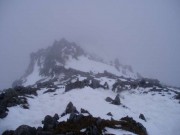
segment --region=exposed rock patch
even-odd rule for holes
[[[119,96],[119,94],[117,94],[114,100],[112,98],[108,97],[105,99],[106,101],[112,104],[116,105],[120,105],[121,104]]]
[[[117,94],[115,98],[111,103],[115,105],[120,105],[121,104],[119,96],[119,94]]]
[[[71,113],[78,113],[78,111],[77,111],[75,106],[74,106],[72,102],[69,102],[66,108],[65,112],[66,114]]]
[[[29,87],[17,86],[19,87],[11,88],[7,89],[3,91],[0,95],[0,118],[3,118],[7,116],[8,112],[7,106],[8,107],[13,107],[11,106],[21,105],[22,108],[26,109],[30,108],[29,107],[26,96],[30,95],[37,96],[37,89]]]
[[[22,125],[18,127],[15,131],[13,135],[36,135],[36,128],[25,125]]]
[[[146,119],[144,115],[142,114],[140,114],[139,117],[141,119],[145,121],[146,121]]]
[[[113,116],[111,112],[110,112],[106,114],[109,116]]]
[[[113,100],[112,98],[108,97],[105,99],[106,101],[111,103]]]

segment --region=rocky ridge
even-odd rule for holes
[[[0,94],[0,126],[2,121],[8,117],[9,109],[20,106],[21,109],[26,109],[30,110],[32,106],[31,105],[30,99],[36,99],[43,95],[47,95],[51,97],[58,96],[60,90],[62,95],[76,91],[82,91],[87,88],[96,91],[103,90],[104,92],[109,91],[115,94],[112,96],[108,95],[103,99],[106,104],[123,108],[126,110],[132,110],[123,102],[124,98],[121,93],[126,92],[133,94],[157,96],[165,97],[169,100],[180,103],[180,91],[178,88],[162,85],[159,80],[141,77],[137,77],[136,73],[134,73],[131,67],[120,64],[117,59],[111,66],[103,61],[102,59],[98,59],[90,55],[74,43],[71,43],[64,39],[54,42],[53,46],[43,49],[31,54],[31,59],[30,64],[25,74],[18,80],[13,83],[13,88],[3,90]],[[26,125],[22,125],[14,130],[8,130],[3,133],[3,135],[23,135],[24,133],[30,135],[43,135],[66,134],[90,134],[94,135],[99,134],[108,134],[105,129],[110,128],[127,131],[141,135],[147,135],[148,133],[145,126],[128,116],[116,119],[114,119],[114,113],[111,109],[105,113],[112,119],[105,119],[100,117],[96,117],[91,114],[91,110],[79,109],[74,106],[72,102],[69,103],[62,114],[57,113],[53,117],[49,115],[46,115],[42,123],[44,127],[33,127]],[[71,67],[67,67],[69,61],[74,60],[76,62],[80,61],[82,57],[86,60],[91,60],[88,62],[100,63],[101,66],[107,66],[107,69],[114,69],[112,70],[102,70],[101,72],[87,71]],[[148,122],[148,118],[143,113],[145,112],[140,112],[139,117],[144,122]],[[127,76],[128,72],[135,75],[136,77]],[[63,119],[68,116],[68,119],[64,121],[57,121]],[[42,91],[42,95],[38,94]],[[38,69],[35,73],[36,67]],[[37,75],[39,77],[33,77]],[[36,80],[31,82],[30,80]]]

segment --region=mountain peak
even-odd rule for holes
[[[107,72],[112,74],[115,76],[122,76],[126,78],[137,78],[137,74],[133,72],[132,68],[129,66],[120,64],[119,60],[115,60],[115,62],[110,64],[105,62],[104,61],[103,59],[84,51],[82,48],[75,43],[74,42],[70,42],[64,38],[58,41],[56,39],[53,44],[53,45],[45,49],[41,49],[36,52],[30,54],[30,63],[25,73],[21,78],[20,80],[15,82],[12,86],[21,85],[30,85],[34,84],[38,81],[43,80],[49,77],[50,79],[54,78],[59,79],[59,76],[63,74],[64,75],[68,77],[70,77],[73,75],[81,74],[86,74],[86,77],[90,75],[96,75],[100,73],[107,73]]]

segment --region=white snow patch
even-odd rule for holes
[[[37,61],[34,66],[33,72],[26,78],[26,82],[22,85],[26,86],[35,84],[38,80],[42,79],[42,76],[39,75],[39,67]]]
[[[69,57],[69,59],[66,63],[65,67],[67,68],[71,68],[82,71],[86,72],[90,72],[90,71],[96,74],[99,73],[104,73],[102,72],[107,71],[116,75],[121,76],[129,77],[133,78],[137,78],[136,74],[129,72],[128,71],[126,75],[125,75],[121,72],[120,72],[113,66],[103,63],[92,60],[87,58],[88,57],[86,57],[82,56],[78,57],[78,60],[76,59],[71,58],[73,57]]]
[[[106,128],[108,127],[104,128],[108,131],[104,132],[107,134],[123,135],[136,135],[136,134],[126,131],[119,129]]]

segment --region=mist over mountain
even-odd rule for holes
[[[63,39],[54,41],[52,45],[44,49],[42,48],[35,52],[31,53],[29,66],[23,75],[12,84],[12,88],[4,89],[0,94],[0,134],[5,135],[23,135],[23,133],[34,135],[45,135],[49,134],[53,135],[60,134],[87,134],[91,135],[108,134],[112,134],[121,135],[125,133],[144,135],[158,135],[162,133],[166,135],[179,133],[179,120],[180,89],[178,88],[165,85],[156,79],[146,78],[135,72],[131,66],[120,63],[118,59],[109,62],[86,51],[74,42],[71,42],[63,38]],[[166,113],[162,114],[162,110],[166,110]]]
[[[85,1],[79,0],[71,2],[67,1],[60,1],[56,0],[52,2],[40,0],[35,5],[33,1],[25,1],[21,0],[18,2],[5,0],[1,0],[0,5],[0,30],[0,59],[1,63],[0,72],[0,90],[11,86],[12,82],[21,75],[26,69],[29,62],[29,54],[41,48],[45,48],[51,45],[54,40],[58,40],[63,37],[70,41],[75,42],[90,52],[97,54],[107,60],[111,60],[118,58],[120,62],[126,65],[131,65],[135,71],[138,71],[146,77],[156,78],[167,84],[175,86],[180,86],[180,76],[178,73],[180,72],[179,53],[180,48],[179,44],[180,40],[180,27],[179,8],[180,2],[177,0],[172,1],[164,0],[157,1],[155,0],[139,2],[140,1],[120,1],[112,2],[107,0],[93,1]]]
[[[171,1],[165,0],[137,1],[111,1],[107,0],[89,1],[79,0],[73,1],[61,0],[37,0],[39,1],[25,0],[12,1],[8,0],[1,0],[0,3],[0,134],[5,135],[110,135],[179,135],[180,131],[180,64],[179,60],[180,56],[179,49],[180,51],[180,15],[180,0],[175,0]]]

